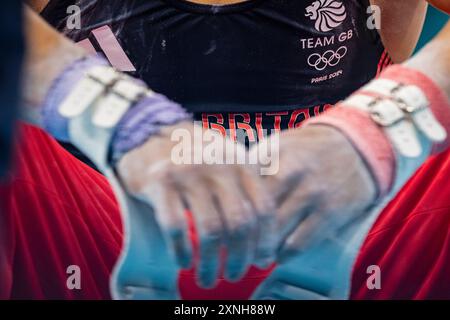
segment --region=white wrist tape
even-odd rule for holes
[[[358,94],[345,101],[345,107],[352,107],[369,113],[372,118],[378,125],[382,126],[387,136],[388,136],[394,147],[402,156],[413,158],[420,156],[422,152],[422,147],[417,136],[414,124],[409,121],[404,113],[396,102],[392,100],[383,100],[364,95]]]
[[[94,163],[98,166],[100,170],[105,170],[108,166],[108,157],[110,142],[115,128],[121,119],[130,108],[135,103],[145,95],[151,95],[155,94],[144,86],[139,84],[133,79],[121,74],[112,68],[104,66],[96,66],[87,71],[85,76],[75,87],[60,106],[59,111],[61,115],[69,120],[69,134],[72,142],[83,152],[87,154]]]
[[[419,87],[412,85],[404,85],[389,79],[380,79],[372,82],[361,89],[362,93],[374,94],[378,96],[371,101],[369,105],[362,103],[361,106],[371,113],[375,122],[386,128],[388,135],[399,153],[404,156],[409,157],[418,157],[423,151],[417,138],[417,134],[410,130],[417,130],[433,143],[442,143],[447,137],[446,131],[433,114],[430,108],[430,103],[425,95]],[[346,101],[346,105],[351,106],[352,97]],[[392,134],[388,133],[392,130]]]
[[[434,115],[431,109],[431,105],[424,92],[418,87],[414,85],[405,85],[399,82],[387,79],[379,79],[372,82],[360,90],[360,94],[350,98],[343,103],[344,107],[355,107],[370,114],[374,122],[381,127],[392,144],[396,157],[396,175],[390,190],[395,194],[400,189],[432,152],[433,145],[444,142],[447,138],[447,132]],[[360,97],[371,97],[371,101],[364,101]]]

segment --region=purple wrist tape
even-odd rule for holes
[[[95,66],[109,66],[108,62],[104,59],[97,56],[89,56],[76,61],[64,70],[61,74],[53,83],[44,101],[42,109],[43,127],[58,140],[69,142],[70,140],[68,130],[68,120],[61,116],[59,112],[59,107],[74,87],[85,75],[87,70],[88,70]]]
[[[117,126],[112,139],[111,147],[111,152],[112,160],[116,161],[124,154],[144,143],[152,135],[157,134],[162,127],[193,118],[180,105],[168,100],[165,96],[158,94],[152,94],[141,99],[126,113]],[[86,71],[96,66],[109,66],[108,62],[103,58],[96,56],[89,56],[75,62],[65,69],[61,75],[55,80],[47,95],[42,107],[43,127],[57,139],[63,141],[70,142],[68,127],[68,120],[59,114],[59,107],[74,87],[85,75]],[[134,81],[142,83],[139,79]]]
[[[115,162],[124,154],[146,142],[150,136],[157,134],[162,127],[175,124],[184,120],[191,120],[192,116],[185,111],[180,105],[171,101],[164,96],[159,94],[156,94],[146,97],[141,100],[133,107],[128,111],[119,123],[112,141],[112,160]]]

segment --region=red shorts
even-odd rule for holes
[[[0,198],[2,209],[0,219],[0,298],[63,299],[109,299],[109,275],[120,252],[122,235],[120,215],[112,191],[103,176],[81,163],[65,151],[50,137],[40,130],[28,125],[22,125],[22,133],[15,162],[16,167],[8,185],[0,189]],[[446,183],[446,172],[450,172],[450,152],[430,160],[382,214],[368,236],[354,269],[352,298],[361,299],[386,298],[450,298],[450,233],[450,184]],[[180,273],[179,285],[183,299],[247,299],[258,285],[271,271],[253,268],[242,281],[233,284],[222,280],[214,290],[203,290],[196,285],[193,270],[187,270]],[[365,284],[369,275],[365,272],[370,265],[380,265],[382,286],[381,290],[369,290]],[[69,290],[66,284],[68,277],[67,268],[72,265],[79,265],[81,273],[81,290]]]

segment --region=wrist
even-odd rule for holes
[[[110,159],[114,164],[125,154],[131,150],[136,148],[142,145],[151,137],[165,131],[165,129],[182,122],[191,121],[193,117],[185,111],[179,104],[171,101],[162,95],[155,93],[146,97],[140,101],[128,111],[120,121],[115,129],[111,144],[111,152]]]
[[[414,86],[422,92],[428,102],[428,106],[432,114],[443,128],[446,132],[446,138],[440,142],[434,142],[433,145],[432,154],[439,153],[450,145],[450,101],[449,96],[441,82],[435,81],[436,77],[430,77],[428,74],[407,66],[395,65],[387,69],[384,73],[382,77],[387,80],[398,82],[410,86]]]
[[[97,57],[87,57],[72,64],[55,80],[47,95],[42,112],[44,120],[44,127],[58,139],[71,142],[87,155],[101,170],[114,165],[124,154],[146,142],[150,137],[159,133],[164,128],[192,118],[181,106],[148,89],[144,83],[120,73],[108,66],[106,61]]]
[[[64,117],[60,114],[59,109],[62,104],[80,80],[81,81],[89,70],[95,66],[106,66],[108,65],[107,61],[96,56],[88,56],[77,60],[68,65],[52,82],[43,101],[41,111],[43,128],[59,140],[68,142],[70,141],[68,123],[68,119]]]
[[[379,196],[383,197],[403,184],[431,153],[440,151],[449,145],[450,113],[450,103],[443,91],[430,79],[425,75],[415,70],[401,66],[394,66],[389,68],[381,75],[379,79],[375,80],[325,114],[308,122],[314,124],[330,125],[341,131],[349,140],[360,154],[373,176],[374,180],[379,188]]]

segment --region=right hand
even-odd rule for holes
[[[122,158],[118,165],[118,173],[129,193],[151,205],[154,210],[156,220],[160,227],[164,236],[180,267],[186,268],[192,264],[194,256],[186,216],[186,210],[191,210],[199,240],[199,260],[196,267],[199,284],[204,287],[213,287],[218,277],[221,265],[220,256],[221,248],[225,247],[227,254],[224,270],[225,277],[231,281],[239,280],[253,263],[264,268],[273,261],[275,253],[275,222],[274,205],[262,182],[256,167],[233,164],[176,164],[173,160],[174,147],[180,144],[171,139],[172,132],[179,129],[193,137],[195,125],[187,121],[173,126],[164,128],[159,134],[152,137],[142,146],[131,151]],[[238,149],[245,154],[244,147],[214,132],[215,139],[207,145],[216,144],[222,151],[225,146],[223,156],[225,160],[230,151]],[[185,150],[193,156],[201,146],[195,146],[190,142],[189,150]]]

